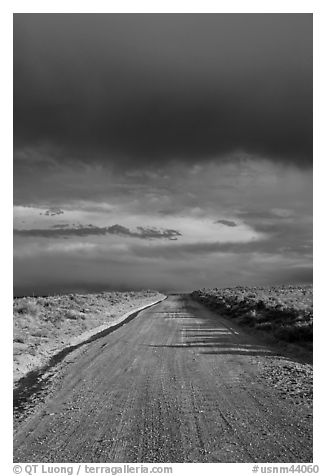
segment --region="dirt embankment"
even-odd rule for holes
[[[14,354],[14,378],[15,382],[28,372],[45,364],[51,357],[64,348],[76,342],[78,336],[91,334],[97,327],[115,325],[121,318],[126,313],[164,298],[165,296],[155,291],[143,291],[139,292],[105,292],[97,294],[73,294],[42,297],[27,297],[14,299],[13,311],[14,323],[14,342],[13,346]]]
[[[297,345],[308,351],[312,351],[313,329],[313,288],[309,285],[303,286],[246,287],[205,289],[194,291],[191,296],[208,307],[233,320],[238,324],[254,330],[273,338],[277,341]]]

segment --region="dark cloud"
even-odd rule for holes
[[[172,229],[167,229],[162,231],[152,228],[137,227],[138,232],[134,235],[132,236],[137,236],[139,235],[144,238],[150,239],[151,238],[166,238],[170,240],[175,240],[179,239],[177,237],[182,235],[179,231]]]
[[[59,208],[50,208],[50,209],[45,211],[44,214],[46,216],[54,216],[62,214],[64,214],[64,211]],[[42,215],[42,213],[39,214]]]
[[[147,228],[138,226],[136,233],[127,228],[123,226],[117,224],[107,228],[106,227],[107,233],[139,238],[150,239],[165,238],[169,240],[177,240],[177,237],[183,235],[178,231],[173,229],[159,230],[155,228]]]
[[[175,159],[192,162],[221,157],[230,152],[238,150],[300,165],[311,165],[312,157],[312,14],[306,14],[91,14],[14,14],[14,142],[15,154],[26,148],[36,151],[40,148],[57,161],[79,159],[139,167]]]
[[[80,237],[101,235],[103,236],[109,234],[131,237],[145,239],[160,239],[177,240],[177,236],[182,236],[179,231],[172,229],[160,230],[153,228],[137,227],[137,231],[133,231],[126,227],[116,224],[116,225],[105,227],[98,227],[91,225],[84,226],[80,225],[72,228],[68,228],[64,225],[57,225],[49,229],[14,229],[14,234],[18,236],[33,237],[56,238],[62,238],[76,236]]]
[[[312,14],[14,14],[14,199],[16,208],[15,231],[15,287],[28,290],[108,289],[123,289],[153,286],[161,289],[190,290],[194,288],[279,282],[311,278],[312,246]],[[218,229],[212,223],[219,218],[221,240],[230,226],[237,242],[216,242]],[[139,223],[163,223],[162,228],[134,226],[136,216]],[[122,248],[110,246],[121,237],[130,237]],[[241,242],[251,230],[258,239]]]
[[[272,260],[260,261],[255,254],[215,255],[216,256],[192,254],[182,261],[176,259],[166,260],[155,254],[155,260],[137,258],[135,251],[131,249],[129,253],[123,250],[119,256],[113,256],[107,249],[105,253],[100,253],[95,249],[85,253],[82,249],[74,252],[62,252],[58,249],[49,253],[40,253],[36,255],[17,256],[14,262],[14,295],[51,294],[58,292],[86,292],[112,289],[121,290],[154,288],[166,292],[187,292],[204,287],[223,287],[239,285],[265,285],[304,282],[312,282],[312,270],[311,263],[299,263],[295,260],[284,260],[280,257]]]
[[[254,240],[250,242],[243,243],[227,242],[213,242],[209,243],[203,242],[184,244],[178,244],[172,248],[164,246],[158,246],[152,249],[136,246],[132,247],[138,256],[149,257],[159,257],[169,259],[185,258],[191,255],[200,256],[215,253],[228,253],[240,255],[243,254],[250,254],[254,253],[263,254],[275,255],[279,253],[288,256],[306,256],[311,257],[312,249],[312,242],[291,243],[291,242],[284,243],[279,240],[271,239],[265,240]]]
[[[220,224],[224,225],[228,227],[236,227],[237,225],[238,224],[233,221],[229,220],[225,220],[221,219],[223,220],[219,220],[214,223],[219,224]]]

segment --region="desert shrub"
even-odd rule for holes
[[[255,324],[255,323],[252,317],[249,313],[247,313],[237,318],[237,322],[240,324],[249,326],[250,327],[254,326]]]
[[[21,336],[18,336],[14,337],[13,341],[16,343],[24,343],[25,341],[25,339]]]
[[[28,349],[28,353],[33,356],[37,356],[38,351],[36,347],[33,347],[29,346]]]
[[[265,308],[266,306],[263,300],[259,300],[256,305],[258,310],[266,309]]]
[[[312,286],[284,286],[262,287],[244,287],[203,289],[192,292],[192,297],[213,310],[233,319],[241,325],[257,328],[273,334],[276,338],[290,342],[301,342],[307,344],[312,343],[313,331],[312,325],[313,315],[313,306],[312,302],[313,294]]]
[[[14,309],[15,313],[23,315],[37,316],[40,312],[40,308],[38,304],[37,303],[33,301],[28,300],[26,301],[20,301],[15,305]]]
[[[69,309],[65,311],[65,318],[73,320],[76,320],[80,318],[80,313],[77,311],[73,309]]]
[[[30,334],[34,337],[48,337],[49,335],[49,330],[45,329],[39,329],[41,330],[37,330],[31,333],[33,334]]]
[[[284,325],[286,326],[281,326],[275,329],[274,332],[275,337],[279,339],[284,340],[289,342],[293,342],[297,340],[299,336],[296,330],[296,329],[291,326],[288,326]]]
[[[260,322],[256,323],[255,327],[258,329],[265,330],[263,331],[268,331],[272,330],[273,326],[271,322],[267,321],[265,322]]]

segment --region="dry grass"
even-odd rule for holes
[[[32,300],[29,298],[24,298],[21,300],[17,300],[14,306],[14,313],[19,316],[20,315],[24,315],[37,316],[40,312],[40,307],[34,299]]]
[[[311,285],[303,286],[248,287],[204,289],[195,291],[191,294],[195,299],[215,310],[233,319],[239,324],[267,332],[278,340],[303,345],[308,348],[312,348],[313,330],[313,289]]]
[[[106,292],[95,294],[73,294],[42,297],[27,297],[14,299],[13,307],[14,327],[14,370],[15,378],[19,377],[28,371],[43,363],[52,355],[70,343],[72,338],[99,326],[113,323],[118,317],[135,308],[143,306],[163,297],[157,291],[143,291],[139,292]]]

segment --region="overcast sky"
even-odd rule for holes
[[[312,14],[14,14],[14,294],[42,294],[58,292],[154,288],[164,291],[187,291],[203,287],[312,282]]]

